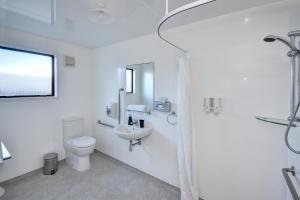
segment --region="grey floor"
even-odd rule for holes
[[[70,168],[64,163],[61,164],[59,170],[55,175],[49,176],[45,176],[40,172],[6,183],[4,186],[6,190],[6,194],[0,200],[180,200],[180,192],[174,187],[132,168],[127,165],[98,152],[96,152],[91,157],[91,169],[85,172],[78,172]]]

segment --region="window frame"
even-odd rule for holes
[[[9,50],[17,52],[21,52],[26,53],[38,55],[50,57],[51,59],[51,70],[52,74],[51,81],[51,94],[47,95],[24,95],[6,96],[1,96],[0,94],[0,99],[5,99],[24,98],[31,98],[57,97],[56,78],[56,55],[48,53],[39,52],[35,50],[28,50],[21,48],[15,47],[11,47],[0,45],[0,49]]]
[[[130,68],[126,68],[126,72],[127,70],[131,71],[131,92],[127,92],[127,89],[126,91],[127,94],[134,94],[134,69]],[[127,86],[125,87],[127,88]],[[127,77],[126,78],[127,80]]]

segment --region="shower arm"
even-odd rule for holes
[[[181,13],[192,9],[212,2],[217,0],[200,0],[187,4],[176,9],[170,12],[168,10],[169,7],[168,0],[166,0],[166,14],[161,20],[158,27],[157,32],[158,35],[161,39],[177,49],[182,52],[185,53],[188,51],[184,49],[163,37],[160,30],[164,23],[169,19],[175,16],[176,15]]]

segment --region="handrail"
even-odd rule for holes
[[[294,175],[295,177],[295,169],[293,165],[291,168],[284,168],[283,167],[282,172],[287,184],[292,196],[293,200],[300,200],[300,199],[294,186],[293,183],[290,178],[288,174],[289,173],[291,173],[293,177]]]
[[[120,125],[121,121],[121,92],[125,91],[124,90],[124,88],[119,88],[118,97],[118,122]]]
[[[97,123],[104,126],[112,128],[114,128],[114,126],[106,123],[101,122],[101,120],[98,120]]]

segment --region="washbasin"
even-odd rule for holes
[[[122,124],[114,128],[114,132],[120,137],[127,140],[136,140],[141,139],[148,136],[152,133],[152,128],[147,127],[143,128],[140,128],[136,126],[131,126]]]

